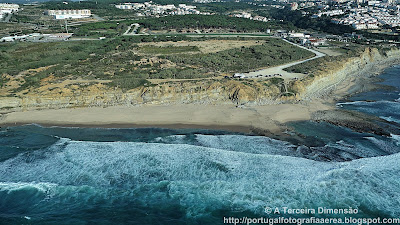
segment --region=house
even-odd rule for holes
[[[18,11],[19,10],[19,6],[20,5],[16,4],[0,3],[0,19],[6,14],[10,14]]]
[[[20,5],[16,4],[0,3],[0,13],[4,13],[2,14],[17,12],[19,10],[19,6]]]
[[[56,34],[51,34],[46,37],[47,40],[50,41],[64,41],[69,39],[73,34],[71,33],[54,33]]]

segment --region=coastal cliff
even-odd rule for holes
[[[392,49],[385,51],[374,48],[365,48],[363,52],[355,57],[345,58],[339,61],[330,62],[325,64],[323,68],[319,70],[312,76],[308,76],[301,80],[294,82],[291,88],[297,93],[296,98],[299,100],[305,100],[324,99],[331,98],[333,94],[337,94],[341,91],[346,90],[354,83],[352,82],[360,78],[365,78],[381,72],[384,68],[400,61],[400,50],[396,49]]]
[[[131,106],[146,104],[160,105],[177,104],[189,104],[234,105],[249,104],[258,105],[279,104],[285,102],[307,101],[326,98],[332,95],[339,87],[348,85],[353,79],[369,74],[372,69],[400,60],[400,50],[395,49],[384,51],[372,48],[365,48],[363,52],[357,57],[346,58],[340,61],[330,62],[312,76],[308,76],[301,80],[288,83],[280,79],[258,80],[207,79],[183,81],[172,81],[160,83],[156,85],[148,85],[129,90],[124,90],[107,85],[107,81],[92,80],[76,82],[68,80],[60,83],[48,78],[42,80],[40,87],[26,89],[8,96],[0,97],[0,107],[1,111],[16,110],[55,108],[86,107]],[[8,86],[12,86],[18,79],[23,79],[23,75],[12,78],[8,77]],[[289,87],[291,94],[287,96]]]
[[[202,104],[242,104],[252,102],[259,104],[271,104],[275,102],[278,97],[277,93],[280,93],[280,87],[272,84],[268,81],[264,82],[243,82],[234,80],[218,79],[207,79],[202,80],[179,82],[168,82],[159,84],[155,86],[145,86],[126,91],[116,88],[110,87],[102,83],[88,82],[85,87],[77,85],[70,85],[54,87],[47,83],[37,89],[12,97],[0,97],[0,109],[4,109],[55,108],[82,107],[132,106],[142,104]]]

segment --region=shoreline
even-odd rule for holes
[[[206,130],[223,131],[227,131],[237,133],[249,134],[253,134],[254,128],[249,126],[221,125],[208,125],[186,124],[181,123],[177,124],[137,124],[121,123],[99,124],[74,124],[52,123],[47,123],[8,123],[0,124],[0,128],[5,127],[14,127],[21,126],[36,125],[41,127],[50,128],[58,127],[61,128],[93,128],[116,129],[134,129],[149,128],[172,129],[191,129]]]
[[[337,83],[328,83],[324,90],[323,96],[309,100],[301,100],[296,102],[276,104],[256,105],[247,104],[239,106],[232,104],[171,104],[167,105],[145,104],[131,106],[85,107],[50,109],[30,109],[26,111],[19,110],[0,114],[0,127],[14,126],[30,124],[37,124],[43,126],[78,127],[119,128],[151,128],[192,129],[204,129],[228,131],[268,136],[281,136],[288,129],[286,122],[312,120],[317,121],[317,113],[327,111],[332,112],[337,110],[336,103],[347,99],[357,93],[374,89],[377,77],[387,68],[400,64],[400,60],[397,56],[379,60],[370,64],[366,64],[365,67],[355,73],[350,69],[347,73],[339,72],[344,77],[339,79]],[[331,113],[331,118],[325,118],[326,122],[333,121],[338,113]]]
[[[114,128],[141,128],[150,127],[182,129],[200,129],[221,130],[251,134],[253,133],[262,135],[280,133],[286,130],[285,122],[295,121],[309,120],[314,112],[324,109],[332,109],[332,107],[321,103],[313,103],[308,105],[300,104],[287,104],[241,107],[236,107],[232,105],[172,105],[168,106],[156,105],[134,107],[114,106],[115,107],[99,108],[49,109],[32,111],[18,112],[12,112],[4,115],[0,120],[0,126],[14,126],[30,124],[36,124],[44,126],[85,127]]]

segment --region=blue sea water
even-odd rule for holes
[[[358,209],[358,213],[352,217],[375,217],[400,218],[400,141],[398,136],[386,137],[354,132],[349,129],[322,123],[305,121],[290,124],[294,130],[304,138],[307,144],[297,144],[271,138],[220,131],[180,129],[140,128],[125,129],[44,127],[32,125],[2,128],[0,132],[0,224],[220,224],[224,224],[224,217],[275,217],[279,216],[333,218],[347,215],[305,214],[266,214],[265,207],[271,208],[316,209],[320,207],[335,209]],[[393,121],[399,119],[398,90],[382,90],[359,94],[352,98],[352,102],[338,105],[346,108],[374,114]],[[400,88],[399,67],[394,67],[387,70],[382,76],[387,84]]]
[[[383,74],[378,76],[384,80],[378,84],[380,84],[392,87],[391,89],[383,88],[378,88],[377,90],[366,92],[360,93],[350,98],[351,102],[338,103],[338,105],[346,109],[355,110],[375,115],[380,117],[385,120],[400,123],[400,65],[386,69]]]

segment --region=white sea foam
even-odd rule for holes
[[[337,106],[348,105],[363,105],[368,103],[372,103],[373,102],[361,101],[355,101],[351,102],[348,102],[336,103]]]
[[[35,189],[40,192],[44,192],[57,186],[57,184],[51,183],[41,182],[35,183],[37,182],[29,182],[31,183],[25,182],[0,182],[0,191],[6,191],[10,192],[11,191],[15,191],[25,189]]]
[[[396,144],[400,146],[400,135],[391,134],[391,137],[394,141],[395,139]]]
[[[380,149],[387,154],[391,154],[396,153],[400,150],[399,149],[391,143],[383,140],[378,139],[375,137],[365,137],[363,138],[367,139],[374,144],[375,144],[378,149]]]
[[[158,137],[154,139],[155,142],[166,143],[179,144],[183,144],[187,141],[185,141],[186,135],[169,135],[171,136],[163,137]]]
[[[344,102],[335,104],[338,106],[347,105],[355,105],[359,106],[366,105],[383,104],[384,104],[390,107],[394,108],[398,108],[399,106],[398,102],[389,101],[385,100],[382,100],[378,101],[362,101]]]
[[[0,181],[4,184],[3,189],[13,190],[23,185],[44,185],[45,189],[53,186],[56,192],[46,204],[55,207],[63,207],[63,203],[79,198],[80,204],[85,204],[95,197],[112,203],[113,198],[129,199],[134,198],[151,206],[174,200],[187,210],[187,217],[194,217],[226,207],[237,210],[249,210],[262,215],[265,206],[273,207],[312,208],[320,207],[335,208],[353,207],[366,208],[372,211],[380,211],[395,216],[400,216],[400,181],[398,177],[400,170],[400,154],[358,160],[342,163],[327,163],[286,156],[270,155],[265,150],[262,154],[258,154],[181,144],[139,143],[117,142],[86,142],[62,140],[46,151],[41,150],[21,155],[0,163]],[[65,193],[69,193],[72,197],[67,198]],[[259,144],[269,144],[268,141]],[[360,216],[365,215],[361,211]]]
[[[392,117],[393,116],[386,116],[388,117],[382,116],[380,116],[380,118],[390,122],[395,122],[400,124],[400,120]]]
[[[196,140],[203,146],[213,148],[242,152],[258,154],[274,154],[294,156],[295,152],[296,146],[288,142],[278,140],[266,137],[258,136],[248,136],[245,138],[239,135],[201,135],[196,135]]]

